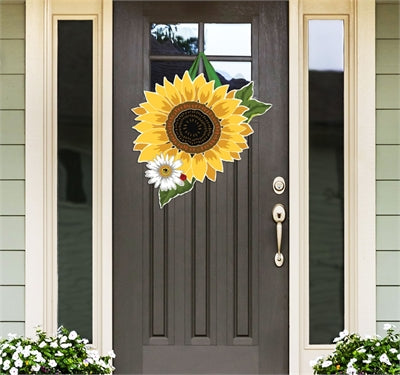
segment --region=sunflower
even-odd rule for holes
[[[140,151],[139,162],[150,162],[160,155],[180,160],[182,164],[181,169],[190,182],[193,178],[203,183],[205,177],[212,181],[216,180],[216,172],[223,172],[223,161],[230,162],[240,159],[240,153],[249,146],[245,137],[253,133],[251,126],[245,122],[246,118],[243,114],[249,109],[240,100],[234,97],[235,91],[228,91],[228,85],[224,85],[214,89],[214,81],[207,82],[203,74],[199,75],[192,81],[187,70],[182,78],[175,76],[173,83],[164,78],[163,85],[156,84],[155,92],[145,91],[146,102],[131,110],[137,115],[136,120],[140,122],[134,127],[140,134],[134,142],[134,150]]]

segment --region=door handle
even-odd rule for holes
[[[284,206],[281,204],[276,204],[273,208],[272,212],[272,216],[277,225],[276,224],[277,244],[277,252],[275,255],[275,263],[277,267],[281,267],[283,265],[284,261],[284,257],[281,251],[282,233],[282,223],[285,219],[286,218],[286,214]]]

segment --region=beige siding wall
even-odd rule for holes
[[[25,7],[23,3],[0,2],[0,336],[4,336],[10,333],[24,334],[24,306],[25,260],[25,171],[24,162],[25,142],[24,105],[25,57]]]
[[[382,333],[383,322],[390,322],[399,327],[400,323],[400,2],[385,3],[377,1],[376,16],[376,119],[377,123],[376,138],[377,163],[376,168],[377,234],[377,329],[378,333]]]

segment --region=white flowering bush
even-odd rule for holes
[[[9,374],[13,375],[22,374],[110,374],[114,369],[111,363],[111,359],[115,357],[114,351],[110,351],[107,356],[100,356],[98,352],[89,344],[88,340],[79,336],[76,331],[69,332],[66,328],[60,327],[55,337],[47,336],[45,332],[39,329],[37,331],[37,338],[33,339],[21,337],[15,335],[9,334],[7,339],[0,339],[0,374]]]
[[[374,337],[368,336],[363,338],[359,335],[354,333],[350,334],[346,331],[340,332],[339,337],[335,338],[336,347],[332,354],[325,357],[320,357],[310,362],[315,374],[346,374],[350,375],[371,374],[400,374],[400,334],[394,331],[394,326],[390,324],[385,324],[383,328],[387,331],[387,335],[383,338],[378,335]]]

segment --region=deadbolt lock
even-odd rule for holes
[[[278,177],[275,178],[273,182],[273,189],[276,194],[282,194],[285,190],[286,186],[285,181],[283,177],[278,176]]]

